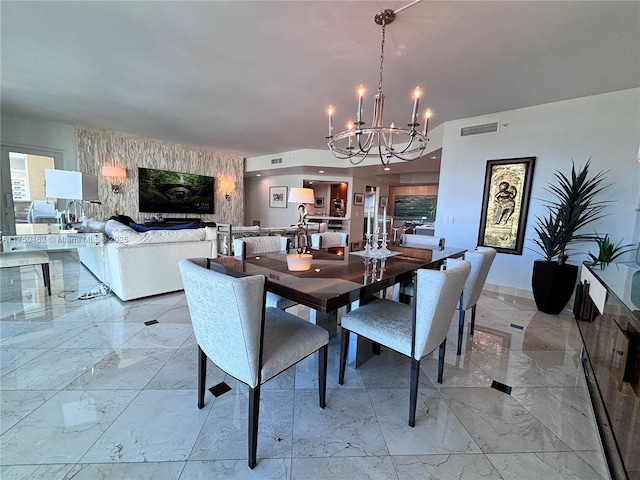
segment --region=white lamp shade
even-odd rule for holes
[[[104,177],[109,177],[122,178],[122,179],[127,178],[126,169],[122,167],[104,165],[101,169],[101,175]]]
[[[293,203],[297,203],[314,204],[314,193],[313,189],[308,188],[304,188],[292,187],[289,193],[288,201]]]
[[[98,177],[93,175],[84,174],[76,171],[69,171],[53,169],[45,169],[45,197],[77,200],[94,201],[99,201],[98,190]]]

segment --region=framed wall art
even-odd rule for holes
[[[354,196],[354,205],[358,205],[360,206],[364,205],[364,194],[362,193],[355,193]]]
[[[314,206],[316,208],[324,208],[324,197],[315,197],[315,201]]]
[[[518,158],[487,161],[481,211],[481,216],[478,240],[478,245],[492,247],[502,253],[521,255],[523,249],[525,228],[529,205],[535,157]]]
[[[286,185],[281,187],[269,187],[269,207],[274,208],[287,208],[287,189]]]
[[[386,208],[388,205],[388,197],[384,196],[381,196],[379,200],[379,208]]]

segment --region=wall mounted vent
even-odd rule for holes
[[[499,124],[498,122],[489,123],[476,125],[465,127],[460,128],[460,136],[463,137],[475,135],[484,134],[497,133]]]
[[[271,159],[271,165],[277,164],[281,164],[282,162],[282,158],[275,158]]]

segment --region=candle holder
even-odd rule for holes
[[[368,233],[365,236],[365,244],[364,249],[367,255],[370,255],[371,253],[372,248],[371,244],[372,240],[372,234]]]
[[[381,248],[379,249],[380,253],[384,255],[385,256],[389,253],[389,249],[387,247],[387,233],[383,233],[381,243]]]
[[[372,234],[371,247],[371,253],[373,256],[377,256],[379,252],[379,248],[378,244],[379,238],[379,230],[380,229],[376,228],[373,235]]]

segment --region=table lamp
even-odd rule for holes
[[[305,188],[291,187],[290,190],[288,200],[290,202],[299,204],[297,208],[298,214],[298,218],[297,225],[300,226],[304,225],[306,222],[307,209],[305,204],[314,204],[314,193],[313,189],[309,188]]]
[[[80,217],[84,217],[84,210],[82,206],[82,202],[87,202],[100,204],[98,193],[98,177],[94,175],[90,175],[75,171],[71,171],[52,169],[45,169],[45,197],[72,200],[67,207],[61,214],[59,218],[60,224],[69,225],[78,219],[78,212],[74,210],[73,219],[70,210],[71,205],[80,204]]]

